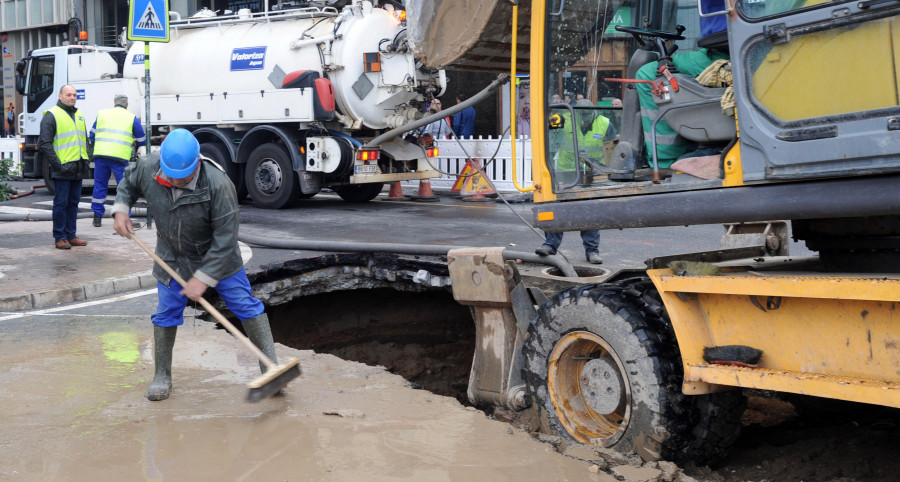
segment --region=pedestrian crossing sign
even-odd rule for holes
[[[129,20],[127,34],[127,40],[151,42],[169,42],[169,24],[168,20],[169,0],[131,0],[129,7]]]

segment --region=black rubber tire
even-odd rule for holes
[[[384,183],[369,183],[367,184],[346,185],[334,187],[334,191],[345,201],[353,203],[358,203],[367,202],[378,196],[383,189]]]
[[[291,160],[287,152],[279,145],[272,143],[268,143],[259,146],[252,151],[248,160],[245,173],[245,181],[249,195],[259,207],[267,209],[279,209],[290,206],[295,202],[300,191],[298,175],[293,171]]]
[[[248,194],[246,184],[244,181],[244,166],[234,163],[226,147],[219,143],[211,142],[209,143],[204,143],[200,145],[200,153],[204,156],[213,160],[223,168],[235,187],[239,202],[245,199]]]
[[[587,285],[560,292],[540,307],[538,317],[532,322],[523,351],[525,362],[523,373],[530,396],[537,406],[543,430],[573,441],[596,444],[625,453],[635,452],[646,461],[663,459],[679,462],[691,460],[700,465],[710,465],[721,459],[738,436],[745,402],[741,391],[731,391],[699,396],[686,396],[681,393],[683,371],[676,343],[662,306],[653,296],[652,283],[631,281],[627,286],[608,284]],[[593,338],[605,344],[620,366],[620,374],[630,394],[620,409],[605,418],[592,408],[583,396],[591,387],[582,383],[582,369],[588,361],[601,358],[607,348],[590,346]],[[551,398],[551,365],[553,380],[571,380],[571,384],[555,382]],[[582,347],[590,352],[580,352],[575,348],[558,351],[565,347]]]

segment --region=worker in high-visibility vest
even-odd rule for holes
[[[86,246],[87,242],[78,238],[76,234],[76,224],[83,179],[89,171],[89,160],[85,116],[75,106],[78,91],[71,85],[64,85],[60,90],[59,99],[56,105],[44,113],[40,126],[38,148],[43,160],[48,166],[54,189],[54,195],[52,215],[53,221],[53,235],[56,248],[68,250],[73,246]]]
[[[144,130],[138,118],[128,110],[128,96],[117,93],[114,97],[114,108],[99,111],[97,118],[90,131],[89,138],[93,146],[94,176],[94,185],[91,206],[94,214],[93,227],[100,227],[104,213],[110,175],[114,174],[117,185],[121,182],[125,169],[132,157],[134,147],[144,146],[146,142]]]
[[[578,151],[577,157],[585,164],[584,168],[587,173],[599,172],[598,168],[605,163],[603,148],[605,142],[615,139],[615,128],[606,117],[599,115],[595,105],[585,99],[579,99],[574,106],[582,108],[576,110],[576,122],[571,122],[571,116],[567,111],[562,114],[562,127],[551,133],[551,153],[557,178],[562,185],[573,181],[576,169],[573,134],[577,137]],[[585,230],[580,232],[586,260],[593,264],[602,264],[602,259],[599,253],[600,230]],[[534,251],[539,255],[547,256],[556,254],[563,240],[563,232],[546,232],[544,243]]]

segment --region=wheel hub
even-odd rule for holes
[[[610,415],[623,409],[626,402],[624,382],[619,373],[615,361],[606,356],[588,361],[584,366],[581,373],[581,390],[585,400],[593,410],[602,415]]]
[[[631,416],[630,400],[631,395],[622,363],[607,342],[598,335],[585,331],[575,331],[566,334],[555,344],[549,355],[547,380],[548,394],[561,425],[576,441],[609,447],[619,440],[629,425]]]
[[[264,159],[258,166],[255,173],[255,183],[259,190],[264,193],[269,195],[274,194],[280,189],[283,183],[283,174],[281,169],[277,162],[273,159]]]

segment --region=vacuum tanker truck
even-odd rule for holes
[[[438,175],[426,159],[430,151],[398,138],[371,148],[360,147],[383,130],[399,127],[420,116],[421,102],[443,93],[446,79],[442,70],[421,70],[407,45],[404,13],[387,4],[382,8],[371,2],[354,0],[339,10],[333,7],[304,7],[253,14],[245,10],[233,15],[218,16],[207,10],[184,21],[171,14],[169,42],[150,44],[150,136],[156,141],[175,128],[189,128],[201,143],[201,153],[223,166],[242,197],[248,195],[260,207],[278,209],[330,187],[346,201],[363,202],[375,198],[386,182],[432,178]],[[69,83],[79,91],[77,105],[92,123],[98,110],[111,107],[114,93],[128,94],[130,111],[145,120],[145,45],[139,41],[128,48],[73,45],[33,50],[16,64],[16,88],[23,97],[24,175],[43,178],[52,187],[49,173],[36,148],[41,118],[56,102],[60,87]]]

